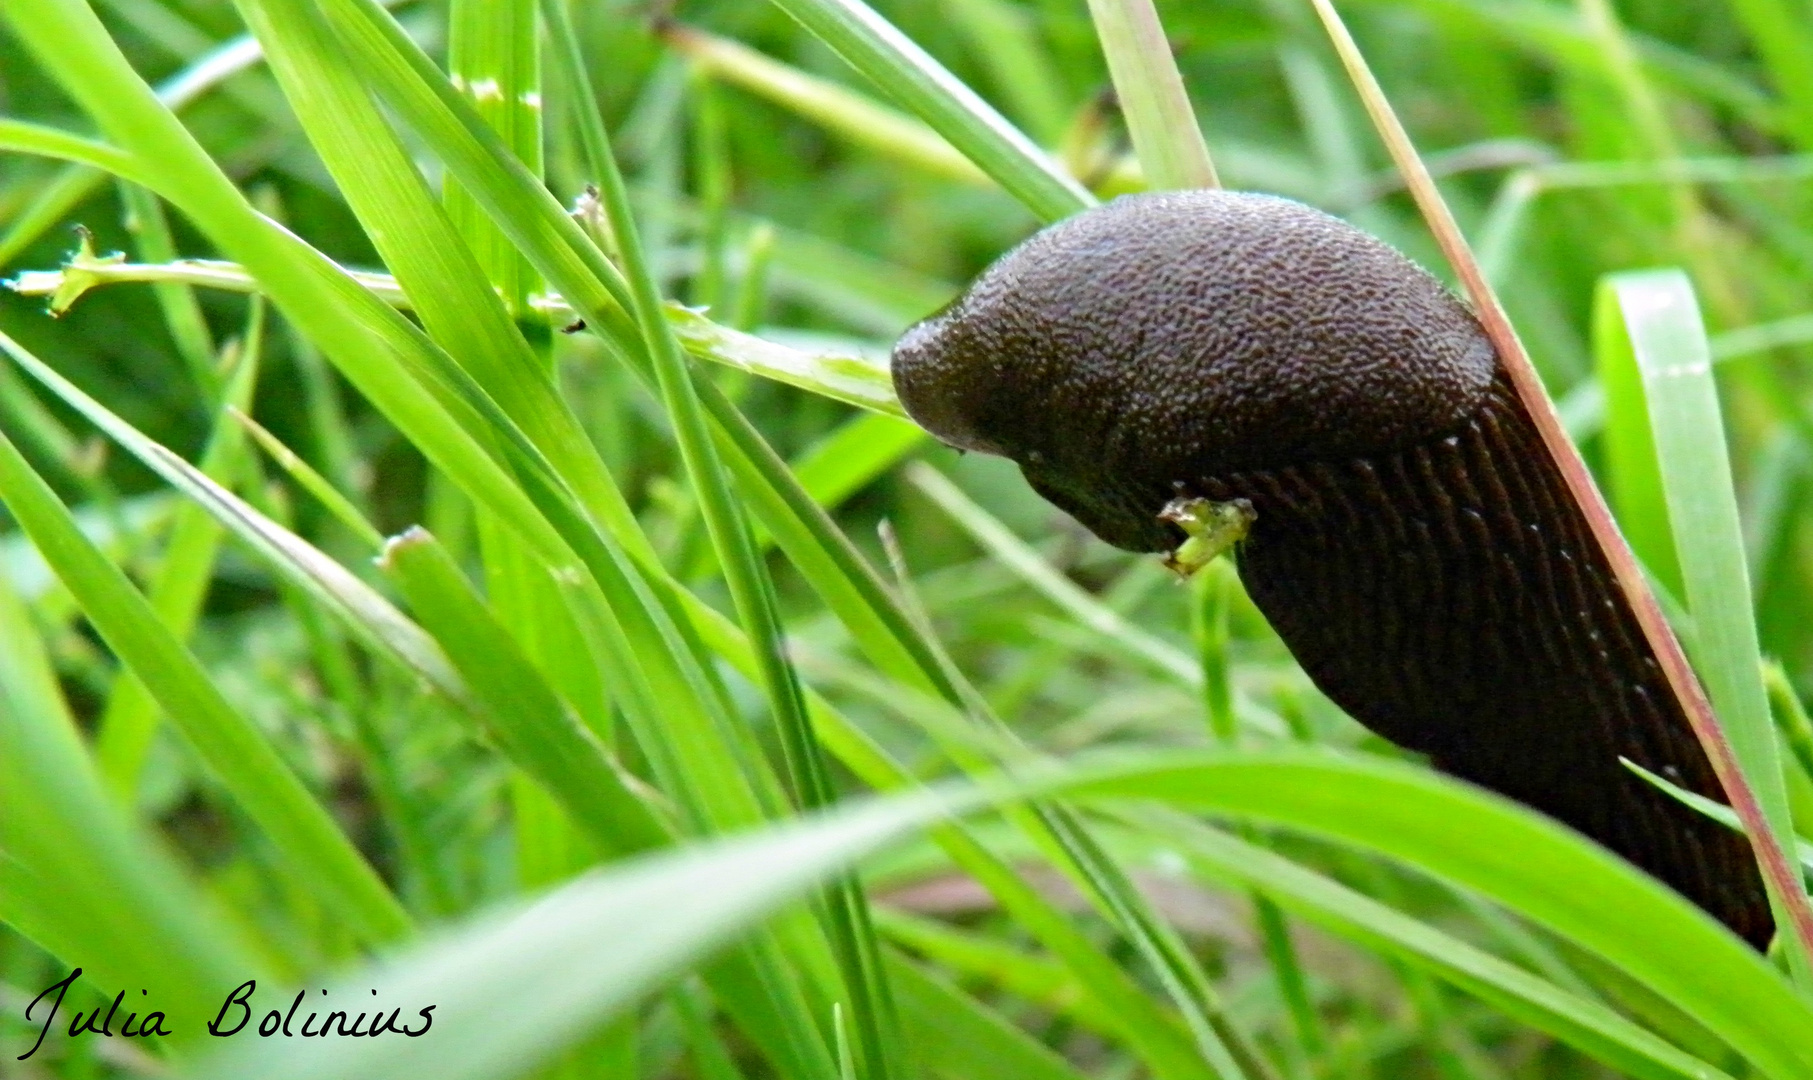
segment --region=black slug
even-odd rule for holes
[[[1619,764],[1620,755],[1698,794],[1723,801],[1722,791],[1576,502],[1473,315],[1434,279],[1382,242],[1314,209],[1280,198],[1224,191],[1127,196],[1041,231],[995,263],[948,309],[910,329],[893,351],[893,382],[910,415],[949,445],[1010,457],[1036,490],[1114,546],[1149,553],[1176,549],[1185,535],[1159,512],[1175,497],[1249,501],[1256,516],[1235,555],[1246,589],[1319,688],[1356,719],[1392,742],[1428,755],[1438,768],[1521,801],[1585,833],[1678,890],[1760,948],[1773,930],[1763,885],[1744,838],[1671,799]]]

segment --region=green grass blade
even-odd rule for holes
[[[189,505],[176,513],[162,562],[150,584],[147,595],[153,607],[179,640],[186,640],[196,624],[215,563],[221,531],[200,508]],[[130,806],[137,791],[137,782],[157,726],[156,705],[141,682],[128,671],[116,683],[101,718],[94,743],[98,765],[118,796]],[[248,407],[256,385],[262,354],[263,303],[254,302],[238,365],[224,393],[225,404],[199,466],[203,472],[224,483],[231,483],[241,458],[243,438],[224,410]]]
[[[1803,984],[1813,983],[1813,913],[1800,877],[1780,840],[1793,834],[1762,671],[1740,525],[1710,354],[1691,284],[1679,270],[1615,275],[1608,284],[1616,293],[1643,382],[1689,610],[1693,623],[1699,673],[1717,710],[1716,741],[1707,747],[1716,764],[1739,772],[1748,784],[1725,785],[1756,849],[1778,922],[1793,946],[1788,953]]]
[[[196,1075],[244,1080],[331,1075],[346,1080],[414,1077],[471,1080],[520,1072],[578,1037],[596,1020],[628,1005],[686,958],[699,957],[859,855],[936,813],[942,800],[916,796],[841,812],[821,822],[793,825],[669,854],[639,858],[565,886],[535,903],[488,916],[459,936],[446,938],[381,975],[386,996],[436,1005],[436,1027],[446,1035],[428,1040],[324,1041],[282,1047],[247,1045],[220,1056]],[[354,978],[362,989],[372,981],[363,973]]]
[[[56,677],[29,614],[4,574],[0,574],[0,919],[82,974],[85,981],[110,989],[157,987],[179,1042],[192,1043],[205,1032],[207,1003],[241,980],[265,970],[267,964],[211,920],[208,900],[161,855],[156,840],[125,816],[104,787],[57,686]]]
[[[270,563],[336,615],[378,652],[395,658],[405,670],[455,701],[465,697],[461,682],[436,644],[378,593],[332,559],[242,501],[193,466],[132,427],[7,338],[0,336],[0,346],[24,369],[57,396],[250,547],[264,555]]]
[[[447,1037],[412,1048],[393,1043],[349,1050],[342,1045],[236,1049],[203,1075],[244,1077],[433,1075],[448,1080],[494,1074],[502,1062],[534,1060],[577,1036],[588,1021],[616,1012],[697,957],[850,861],[949,812],[1028,793],[1151,800],[1272,821],[1386,853],[1473,889],[1589,947],[1696,1015],[1765,1075],[1788,1080],[1813,1067],[1813,1012],[1755,953],[1693,906],[1619,860],[1532,812],[1469,787],[1401,764],[1299,751],[1182,756],[1170,752],[1140,761],[1064,770],[939,798],[928,794],[839,809],[831,815],[697,848],[633,861],[567,886],[529,908],[488,917],[382,973],[383,984],[409,996],[438,999]],[[1604,1052],[1689,1065],[1584,1005],[1581,1038],[1608,1040]],[[1500,983],[1517,977],[1475,956],[1457,956],[1453,976],[1490,969]],[[1474,844],[1452,844],[1454,823],[1464,821]],[[1558,1009],[1566,1000],[1525,985],[1524,989]],[[1376,928],[1384,915],[1371,909],[1360,916]],[[1267,876],[1285,882],[1288,870],[1269,865]],[[496,1027],[461,1021],[490,1016]]]
[[[969,1080],[1082,1080],[1083,1074],[1057,1054],[1029,1037],[1008,1021],[944,979],[890,951],[887,957],[887,970],[900,998],[904,1031],[921,1066],[939,1074],[965,1077]]]
[[[1089,5],[1134,148],[1149,184],[1155,190],[1213,188],[1221,186],[1152,0],[1091,0]]]
[[[31,122],[0,118],[0,148],[12,152],[38,155],[87,165],[115,176],[139,183],[145,183],[149,174],[129,152],[102,142]]]
[[[1159,818],[1138,814],[1147,829],[1177,845],[1186,860],[1212,878],[1246,886],[1310,922],[1380,954],[1410,963],[1489,1003],[1514,1018],[1549,1033],[1622,1073],[1651,1080],[1723,1079],[1725,1074],[1637,1026],[1602,1004],[1576,996],[1539,977],[1262,848],[1196,821],[1169,814]]]
[[[918,116],[1042,220],[1055,221],[1092,205],[1095,200],[1075,180],[1064,174],[1054,161],[928,54],[860,0],[775,0],[776,5],[793,17],[909,111]]]
[[[1145,771],[1100,786],[1088,781],[1072,797],[1097,792],[1168,802],[1180,807],[1250,816],[1389,855],[1482,894],[1596,953],[1699,1019],[1768,1076],[1796,1077],[1813,1065],[1813,1011],[1755,952],[1704,913],[1634,868],[1550,821],[1501,798],[1402,764],[1308,752],[1273,752],[1179,765],[1171,776]],[[1464,846],[1452,842],[1457,826],[1469,839]]]
[[[600,850],[620,854],[668,843],[668,833],[624,780],[600,743],[558,699],[502,625],[490,613],[443,548],[426,531],[414,529],[388,542],[379,565],[398,585],[423,624],[434,632],[479,704],[488,723],[486,734],[561,803]]]
[[[1676,597],[1683,595],[1680,565],[1675,554],[1662,478],[1656,455],[1646,395],[1613,284],[1602,280],[1595,294],[1593,325],[1595,365],[1600,383],[1604,388],[1605,414],[1603,433],[1608,496],[1618,516],[1619,525],[1641,563]]]
[[[1728,806],[1685,789],[1627,759],[1620,759],[1623,765],[1644,780],[1683,804],[1733,830],[1743,832],[1742,823]],[[1813,844],[1800,837],[1791,837],[1795,842],[1795,853],[1802,872],[1813,871]]]
[[[1191,688],[1200,685],[1202,674],[1195,658],[1138,627],[1059,573],[1035,550],[957,488],[947,477],[920,462],[908,467],[908,478],[991,554],[1082,625],[1152,672]]]
[[[268,430],[247,414],[229,405],[228,415],[251,436],[254,441],[277,466],[316,500],[370,550],[376,551],[383,546],[385,539],[353,501]]]
[[[382,944],[409,935],[410,918],[327,812],[284,763],[263,734],[230,704],[129,581],[79,530],[67,510],[6,439],[0,435],[0,495],[74,595],[101,636],[142,681],[211,770],[314,890],[369,944]],[[0,336],[0,344],[15,352],[12,340]]]
[[[795,804],[804,810],[828,806],[837,797],[810,722],[801,683],[787,652],[774,586],[760,557],[742,507],[733,496],[695,384],[693,371],[665,315],[659,290],[630,208],[629,195],[602,124],[589,116],[581,121],[592,129],[584,139],[586,163],[597,175],[602,200],[632,294],[632,309],[656,371],[656,381],[739,618],[761,670],[761,682],[782,749],[782,756]],[[866,910],[866,899],[852,880],[830,889],[824,899],[825,919],[858,1032],[862,1075],[888,1078],[896,1052],[891,999]],[[584,91],[590,86],[564,9],[551,0],[543,6],[569,89]]]

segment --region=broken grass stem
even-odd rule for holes
[[[665,313],[686,352],[691,356],[793,386],[875,412],[904,417],[886,366],[856,354],[803,351],[726,327],[683,305],[668,303]],[[168,282],[246,293],[259,291],[257,282],[236,263],[212,260],[183,260],[162,264],[127,263],[119,255],[97,256],[87,238],[61,269],[25,271],[3,284],[21,295],[50,297],[50,314],[59,317],[91,289],[110,284]],[[407,311],[411,300],[389,274],[342,268],[343,272],[391,305]],[[529,307],[558,326],[572,324],[576,314],[559,295],[543,294],[531,298]]]
[[[1243,539],[1257,516],[1250,502],[1244,498],[1221,502],[1200,498],[1181,496],[1170,501],[1158,514],[1159,519],[1178,525],[1188,538],[1165,558],[1165,566],[1186,579]]]

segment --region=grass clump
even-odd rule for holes
[[[1770,964],[1655,882],[1555,824],[1404,760],[1318,695],[1222,564],[1180,589],[1157,562],[1094,545],[996,460],[950,455],[901,418],[879,359],[895,336],[1031,229],[1129,189],[1219,183],[1301,198],[1440,265],[1427,232],[1309,5],[802,0],[638,8],[479,0],[447,4],[17,0],[1,12],[0,254],[19,294],[0,299],[0,960],[0,1041],[25,1075],[756,1077],[1797,1077],[1813,1071],[1799,949]],[[1346,13],[1439,193],[1507,311],[1687,645],[1775,837],[1810,821],[1800,697],[1813,680],[1804,301],[1810,240],[1803,15],[1777,3],[1742,4],[1738,21],[1672,4],[1383,3]],[[434,1016],[428,1035],[311,1039],[252,1033],[306,987],[307,1010]],[[169,1033],[145,1040],[64,1033],[68,1018],[142,989]],[[1695,385],[1656,390],[1660,325],[1701,327]],[[27,1060],[44,1014],[24,1006],[79,965],[56,1028]],[[247,1028],[222,1040],[207,1029],[246,982]],[[1688,277],[1600,278],[1663,264]],[[71,223],[93,233],[69,269]]]

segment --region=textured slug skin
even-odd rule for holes
[[[904,335],[893,356],[894,383],[909,414],[947,443],[1015,459],[1032,486],[1108,542],[1133,551],[1169,551],[1184,537],[1155,515],[1176,494],[1250,501],[1258,515],[1236,557],[1247,590],[1318,687],[1364,725],[1451,773],[1519,800],[1580,830],[1680,891],[1760,949],[1773,931],[1765,894],[1746,840],[1665,796],[1618,763],[1621,755],[1693,792],[1723,801],[1719,785],[1577,505],[1473,316],[1438,283],[1381,242],[1313,209],[1282,199],[1240,193],[1196,192],[1128,197],[1046,229],[995,263],[955,304]]]

